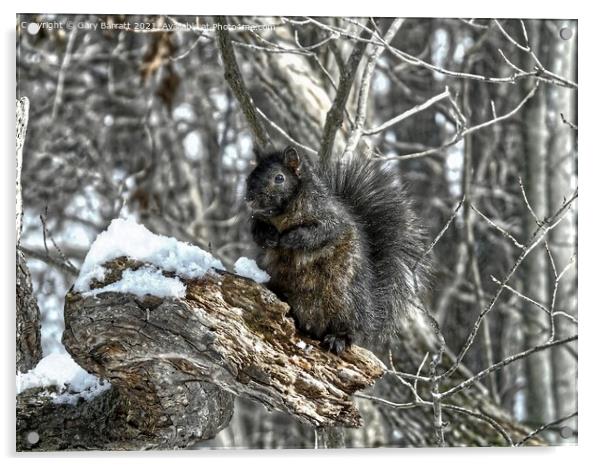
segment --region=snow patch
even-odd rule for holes
[[[114,219],[105,232],[100,233],[92,245],[81,268],[80,274],[74,285],[75,291],[82,293],[90,291],[90,283],[94,280],[104,276],[105,270],[102,264],[119,257],[126,257],[153,265],[165,271],[175,272],[179,276],[189,279],[200,278],[211,268],[226,270],[222,262],[214,257],[209,253],[197,247],[172,238],[152,233],[147,228],[131,219]],[[130,287],[130,289],[140,289],[145,287],[140,281],[144,277],[157,281],[159,276],[147,268],[138,274],[133,273],[121,279],[126,281],[116,286]],[[159,285],[164,292],[173,293],[180,293],[176,279],[169,280],[164,276]]]
[[[82,293],[85,296],[94,296],[100,293],[109,292],[130,293],[140,297],[147,295],[151,295],[163,298],[171,297],[180,298],[184,298],[186,294],[186,288],[183,282],[176,277],[165,277],[160,270],[155,267],[148,266],[135,270],[125,270],[121,279],[102,288],[98,288]]]
[[[54,403],[63,404],[74,404],[80,399],[90,400],[111,388],[109,381],[102,380],[87,372],[82,368],[66,353],[52,353],[39,361],[36,367],[25,373],[16,373],[16,389],[17,395],[30,388],[55,387],[59,390],[59,394],[48,392],[48,395],[52,397]]]
[[[246,257],[241,257],[234,263],[234,272],[238,275],[251,279],[258,283],[264,283],[269,281],[270,277],[266,272],[258,267],[255,260],[250,259]]]

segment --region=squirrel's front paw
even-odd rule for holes
[[[326,334],[322,340],[322,346],[329,351],[334,353],[339,356],[345,349],[351,345],[351,341],[349,337],[339,335],[331,334]]]
[[[279,234],[277,230],[273,226],[266,223],[260,222],[256,222],[252,228],[252,235],[254,240],[260,247],[265,248],[273,248],[278,246],[279,238]]]
[[[297,249],[302,247],[304,243],[303,242],[303,236],[300,231],[294,230],[281,235],[279,242],[279,246],[289,249]]]

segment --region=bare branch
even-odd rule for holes
[[[366,63],[361,81],[359,85],[359,92],[356,116],[353,129],[343,153],[343,157],[351,157],[357,146],[362,135],[366,119],[366,115],[368,103],[369,93],[373,75],[377,61],[385,48],[375,46]],[[396,18],[390,26],[384,38],[384,41],[391,42],[404,22],[404,19]]]
[[[556,346],[565,344],[574,341],[578,339],[578,335],[574,335],[560,340],[557,340],[533,347],[520,353],[510,356],[495,364],[481,371],[472,377],[440,394],[441,398],[446,398],[456,393],[469,387],[479,380],[485,377],[491,373],[505,366],[530,355],[550,348]]]
[[[515,446],[522,446],[526,442],[535,436],[544,431],[550,428],[560,424],[578,415],[578,411],[575,412],[549,423],[543,425],[538,428],[532,432],[520,441],[515,444]]]
[[[421,104],[417,105],[401,114],[376,127],[364,130],[362,134],[365,135],[373,135],[383,131],[408,118],[430,107],[434,104],[450,96],[449,91],[446,89],[445,91],[435,96]]]
[[[216,28],[216,34],[220,51],[224,66],[224,74],[225,78],[238,101],[257,142],[262,149],[269,145],[269,137],[259,120],[257,110],[247,90],[245,85],[237,63],[235,54],[229,32],[223,28]],[[227,25],[226,18],[222,16],[217,16],[216,20],[218,24]]]
[[[332,152],[337,131],[342,126],[345,106],[348,99],[351,88],[354,82],[356,73],[367,46],[367,42],[361,42],[356,43],[347,60],[344,70],[342,70],[338,85],[336,94],[331,107],[327,114],[320,145],[319,154],[321,160],[326,161],[330,159]],[[366,37],[373,32],[369,29],[365,29],[362,33],[361,37]]]

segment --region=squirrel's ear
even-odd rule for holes
[[[285,165],[298,176],[300,174],[301,164],[301,158],[299,154],[295,148],[291,146],[287,146],[283,151],[284,161]]]
[[[261,149],[258,145],[254,144],[252,150],[256,161],[259,162],[264,156],[265,155]]]

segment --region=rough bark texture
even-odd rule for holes
[[[209,272],[201,280],[187,280],[187,295],[185,299],[138,298],[129,294],[106,293],[88,297],[72,292],[66,296],[64,344],[77,362],[87,370],[107,379],[130,399],[134,398],[147,405],[171,413],[166,401],[172,400],[173,392],[184,384],[210,382],[227,391],[262,403],[270,409],[282,410],[305,422],[321,427],[338,425],[353,427],[361,425],[361,417],[351,398],[353,393],[370,385],[383,373],[382,363],[366,350],[354,347],[339,357],[316,348],[317,342],[297,335],[293,320],[286,316],[289,307],[264,287],[250,280],[227,273]],[[108,264],[110,271],[106,282],[94,284],[99,287],[119,279],[123,270],[139,268],[142,264],[126,259],[118,259]]]
[[[40,314],[38,306],[32,290],[31,277],[24,257],[21,251],[16,251],[16,372],[26,372],[35,366],[42,356],[40,326]]]
[[[40,312],[32,290],[31,277],[22,253],[17,248],[16,255],[16,372],[25,372],[35,366],[42,356],[40,328]],[[16,237],[17,247],[19,246],[22,224],[22,206],[21,183],[22,154],[27,128],[29,103],[26,97],[16,101],[16,165],[17,169],[16,180]]]
[[[161,401],[172,402],[162,409],[152,404],[140,404],[139,400],[122,396],[117,388],[113,388],[90,401],[76,404],[57,404],[41,389],[29,389],[17,397],[17,432],[16,445],[17,451],[98,450],[135,450],[161,448],[186,448],[199,441],[214,437],[230,420],[233,404],[232,397],[213,385],[196,383],[182,384],[179,389],[174,387],[172,397],[164,397]],[[172,408],[174,403],[181,403],[180,410]]]

